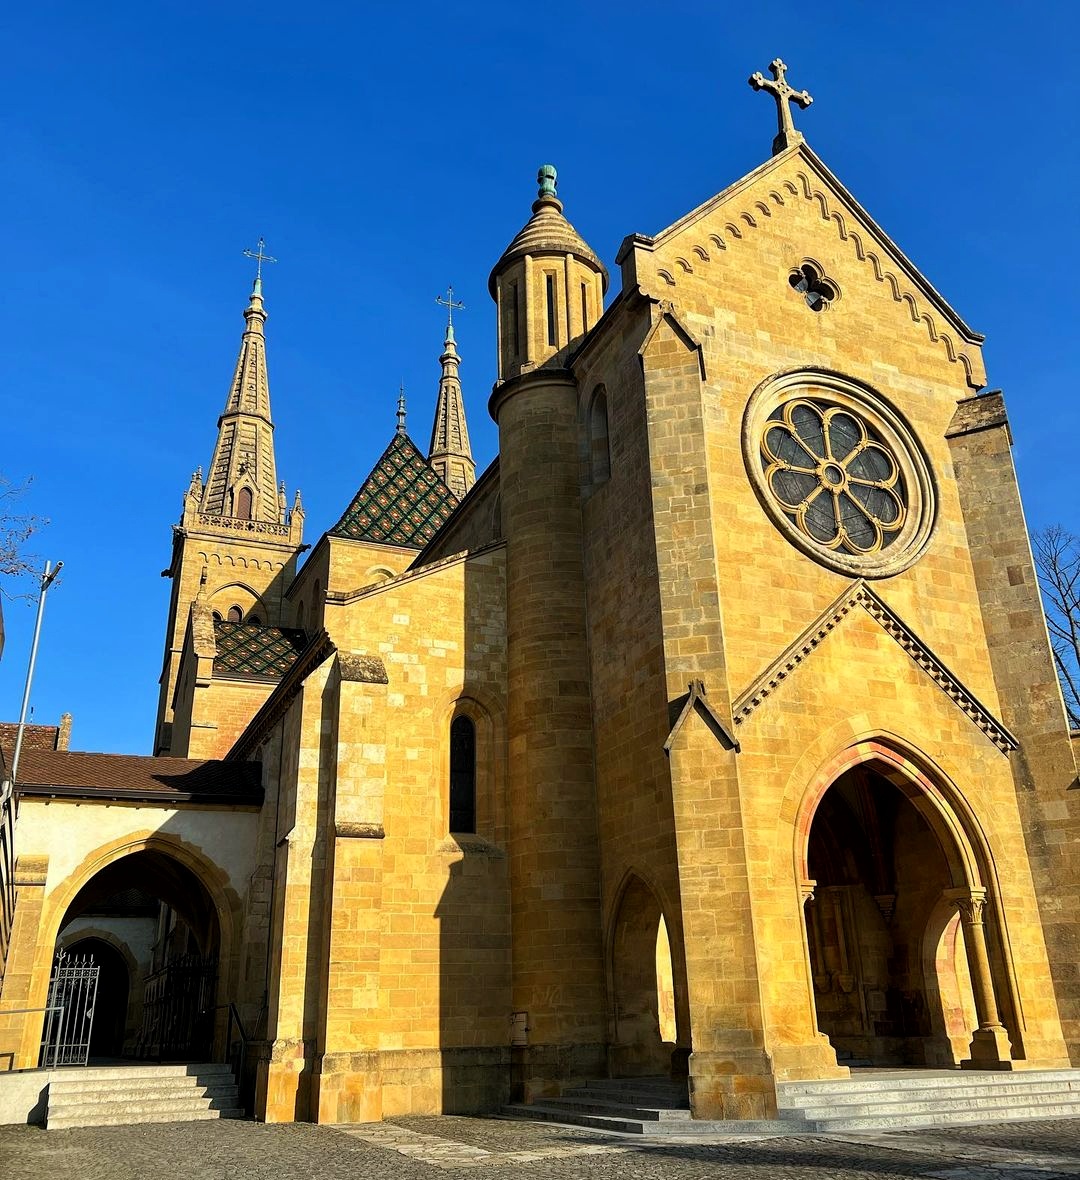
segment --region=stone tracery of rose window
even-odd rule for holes
[[[847,408],[799,398],[778,408],[763,426],[760,445],[762,466],[769,491],[790,521],[810,540],[830,550],[858,555],[875,553],[886,548],[898,537],[906,516],[904,484],[896,459],[877,433],[858,415]]]

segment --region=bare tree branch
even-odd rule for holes
[[[1043,596],[1054,659],[1071,728],[1080,729],[1080,539],[1059,525],[1053,525],[1034,534],[1032,540],[1038,580]]]
[[[34,514],[19,511],[19,501],[31,485],[31,478],[17,484],[0,474],[0,580],[0,591],[8,598],[30,597],[33,591],[23,594],[11,593],[5,579],[19,579],[25,577],[38,577],[40,560],[37,555],[26,551],[25,544],[32,536],[49,523],[47,519]]]

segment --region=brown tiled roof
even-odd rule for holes
[[[23,750],[19,771],[18,790],[22,795],[85,798],[109,798],[159,803],[166,806],[178,802],[195,802],[207,804],[260,804],[263,796],[259,764],[252,762],[231,762],[74,751]]]
[[[31,750],[47,751],[56,750],[58,745],[60,730],[60,726],[48,725],[26,724],[24,731],[21,757]],[[14,750],[18,728],[17,723],[0,723],[0,749],[4,754],[9,764]]]
[[[266,679],[278,679],[293,665],[306,642],[303,631],[249,623],[214,620],[214,632],[216,651],[214,662],[215,676],[234,677],[256,677]]]

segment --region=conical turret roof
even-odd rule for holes
[[[544,165],[537,174],[540,187],[539,196],[532,206],[532,216],[506,248],[489,276],[489,291],[492,297],[496,297],[496,277],[509,263],[527,255],[574,255],[601,275],[604,293],[608,289],[609,279],[607,270],[601,261],[563,214],[563,205],[556,195],[555,188],[556,173],[552,165]]]

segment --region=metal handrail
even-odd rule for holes
[[[230,1001],[226,1004],[215,1005],[211,1010],[215,1012],[222,1009],[228,1010],[225,1044],[226,1063],[231,1065],[232,1027],[235,1022],[240,1042],[240,1050],[238,1062],[232,1067],[236,1070],[238,1087],[243,1087],[244,1068],[246,1063],[247,1047],[250,1039],[245,1030],[234,1002]]]
[[[58,1025],[62,1028],[65,1009],[65,1004],[48,1006],[18,1009],[6,1009],[0,1010],[0,1019],[10,1015],[38,1012],[48,1013],[56,1011],[60,1014],[58,1020],[50,1020],[44,1033],[42,1039],[47,1048],[52,1037],[52,1031]],[[57,1068],[60,1045],[60,1040],[58,1036],[53,1045],[53,1068]],[[47,1061],[42,1064],[47,1065]]]

